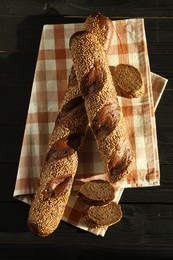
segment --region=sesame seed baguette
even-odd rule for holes
[[[69,80],[69,87],[61,106],[59,113],[58,113],[54,128],[49,141],[47,149],[45,163],[40,176],[39,184],[30,207],[27,223],[30,231],[40,236],[47,236],[54,232],[63,216],[65,208],[67,204],[78,165],[78,152],[84,140],[87,130],[88,122],[83,99],[81,96],[78,86],[73,68],[72,68]]]
[[[63,100],[56,120],[55,125],[48,144],[45,163],[41,173],[38,187],[31,205],[27,222],[30,231],[40,236],[48,236],[57,228],[62,217],[71,192],[73,181],[77,170],[78,162],[78,151],[82,145],[87,131],[88,123],[88,119],[84,104],[84,100],[81,95],[80,86],[76,78],[74,68],[72,67],[68,83],[68,88],[65,96]],[[108,42],[112,36],[112,22],[106,17],[97,12],[87,18],[85,26],[87,29],[93,33],[97,33],[98,37],[106,50],[109,46]]]
[[[100,43],[103,47],[106,54],[109,52],[109,48],[111,44],[111,42],[113,35],[114,31],[114,27],[112,22],[110,18],[109,20],[109,17],[103,15],[99,12],[94,12],[94,13],[88,16],[85,22],[83,27],[84,29],[85,30],[95,35]]]
[[[131,172],[134,166],[134,159],[130,141],[123,116],[118,100],[116,91],[113,83],[112,78],[103,47],[100,43],[95,35],[86,31],[81,31],[73,34],[70,40],[71,53],[78,82],[80,83],[80,87],[81,93],[85,101],[85,105],[88,119],[96,140],[101,155],[104,163],[105,171],[109,180],[114,183],[118,181]]]

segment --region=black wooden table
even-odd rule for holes
[[[35,259],[56,257],[55,259],[104,259],[115,259],[120,256],[155,257],[173,258],[173,86],[173,1],[164,0],[150,1],[122,1],[77,1],[68,1],[14,0],[0,0],[0,259]],[[50,237],[44,238],[37,237],[28,232],[26,222],[29,206],[13,198],[13,193],[18,166],[24,130],[36,62],[40,39],[43,25],[48,24],[81,22],[94,11],[99,11],[113,19],[144,17],[147,37],[151,71],[161,75],[169,80],[156,112],[157,131],[161,173],[161,183],[160,187],[125,189],[120,201],[123,211],[123,218],[119,223],[109,228],[104,238],[93,235],[78,229],[61,221],[59,228]]]

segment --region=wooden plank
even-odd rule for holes
[[[173,144],[173,127],[167,127],[161,126],[163,127],[158,126],[157,129],[157,133],[159,144]]]
[[[159,151],[160,163],[163,164],[172,164],[173,160],[172,161],[173,155],[173,144],[159,144],[158,147],[159,147]]]
[[[25,88],[19,87],[21,88],[16,87],[6,88],[5,87],[1,89],[0,102],[0,125],[24,125],[26,121],[26,117],[27,115],[30,98],[30,90],[29,88]]]
[[[164,16],[168,17],[172,16],[172,4],[169,0],[161,1],[162,0],[156,1],[140,1],[136,2],[135,0],[127,1],[116,1],[112,2],[111,0],[107,0],[106,3],[102,0],[98,1],[94,1],[88,2],[83,0],[81,1],[57,1],[59,2],[54,1],[44,2],[40,0],[31,0],[28,2],[27,0],[23,0],[21,5],[20,0],[13,1],[7,0],[1,0],[1,7],[0,14],[19,15],[38,15],[42,14],[47,15],[69,15],[69,14],[74,16],[79,15],[87,15],[94,11],[100,11],[108,15],[121,17],[128,16],[126,17],[133,16],[143,16],[147,17],[149,16],[156,17],[160,16],[162,17]]]
[[[168,105],[170,106],[172,105],[173,95],[173,91],[169,89],[166,88],[163,94],[162,93],[162,97],[157,108],[156,112],[157,114],[157,112],[161,106],[162,109],[164,105]]]
[[[166,128],[167,126],[168,129],[173,127],[173,118],[172,116],[173,104],[169,104],[169,100],[167,104],[166,102],[163,103],[161,99],[159,106],[158,104],[158,107],[156,113],[156,120],[157,132],[159,131],[158,129],[162,127],[163,127],[162,131],[163,129],[163,132],[165,127]],[[171,92],[170,90],[169,93]],[[171,130],[166,130],[169,131]]]
[[[169,118],[172,118],[172,110],[170,110],[170,113],[167,113],[167,124],[169,124],[169,125],[169,127],[163,127],[165,126],[160,127],[159,125],[157,128],[158,144],[160,163],[163,164],[173,164],[173,159],[172,161],[173,155],[173,134],[172,136],[173,131],[173,127],[172,126],[170,128],[170,125],[173,125],[172,124],[172,120],[169,120]],[[168,108],[171,109],[171,107]]]
[[[30,206],[25,203],[18,201],[15,200],[11,202],[2,202],[1,200],[1,212],[3,212],[3,213],[0,217],[0,228],[1,232],[5,232],[8,236],[8,232],[26,232],[27,230],[26,222],[29,208],[29,207]],[[10,216],[12,219],[12,216],[14,216],[14,220],[10,221]],[[0,234],[0,242],[2,242],[2,238]]]
[[[1,145],[0,154],[0,163],[5,163],[7,162],[14,163],[18,162],[20,154],[23,139],[24,129],[24,125],[22,126],[12,126],[8,125],[10,126],[1,126],[0,145]]]
[[[171,129],[173,125],[173,119],[172,115],[173,107],[172,109],[173,92],[172,90],[165,90],[159,103],[156,112],[156,122],[157,128],[162,126],[164,131],[164,127],[168,127],[172,131]]]
[[[147,39],[149,39],[151,43],[155,44],[155,46],[159,46],[160,44],[164,43],[168,44],[168,48],[170,45],[169,45],[172,41],[173,33],[171,29],[171,26],[173,22],[172,17],[171,19],[158,17],[156,19],[150,18],[144,18],[144,22],[145,26]],[[163,47],[163,53],[161,52],[160,54],[167,53],[167,46]]]
[[[37,53],[40,41],[43,25],[48,24],[58,24],[78,22],[84,21],[84,18],[67,18],[56,16],[46,16],[42,15],[42,16],[31,15],[26,17],[24,16],[11,16],[7,15],[3,16],[0,15],[1,32],[0,45],[0,49],[3,55],[10,53],[21,51],[22,54],[26,54],[27,51],[30,51],[30,54],[35,52],[35,50],[37,55]]]
[[[128,188],[125,189],[122,195],[120,202],[125,203],[173,203],[173,192],[172,188],[173,184],[173,178],[172,174],[173,170],[173,164],[165,165],[161,164],[160,167],[160,184],[159,186],[151,187]]]
[[[0,202],[10,202],[15,201],[17,200],[13,198],[13,191],[14,191],[17,174],[18,167],[18,163],[0,163],[0,171],[1,175],[0,186]]]
[[[172,59],[170,59],[171,52],[166,55],[162,55],[156,54],[158,55],[154,55],[151,53],[149,53],[150,65],[151,71],[168,79],[168,83],[167,84],[166,89],[171,90],[173,90],[173,86],[172,85],[173,81],[173,77],[171,71],[172,63]]]
[[[22,245],[15,243],[10,244],[10,251],[7,244],[2,244],[0,247],[1,250],[0,255],[3,260],[16,259],[24,259],[28,260],[37,259],[44,259],[55,258],[58,256],[59,259],[68,260],[85,259],[96,260],[94,259],[105,260],[105,256],[111,259],[120,258],[120,259],[124,257],[143,260],[150,256],[153,259],[165,259],[163,260],[171,259],[172,254],[172,250],[171,246],[167,246],[165,250],[160,246],[157,250],[153,248],[149,247],[149,250],[147,246],[140,245],[135,249],[133,245],[130,249],[130,246],[126,247],[126,245],[110,247],[105,247],[103,240],[103,238],[97,238],[97,242],[98,246],[94,244],[94,245],[89,242],[87,244],[80,246],[76,244],[72,243],[65,243],[65,245],[60,246],[55,242],[51,244],[44,243],[40,244],[27,243],[27,244],[22,243]]]
[[[81,18],[79,17],[63,17],[55,16],[33,15],[25,17],[26,16],[9,16],[4,15],[0,17],[1,31],[0,46],[0,50],[7,51],[22,50],[21,46],[24,47],[23,52],[36,49],[36,45],[38,48],[42,30],[43,24],[51,24],[74,23],[83,22],[86,17]],[[145,18],[144,20],[149,51],[161,55],[161,56],[167,54],[171,51],[171,47],[173,32],[171,29],[173,24],[173,19],[162,18],[162,19]],[[11,40],[9,43],[9,38]]]
[[[159,204],[161,205],[153,204],[121,204],[123,213],[123,217],[121,221],[109,228],[104,238],[104,244],[99,242],[103,242],[103,238],[95,236],[63,222],[61,222],[57,230],[50,236],[46,238],[40,238],[33,235],[27,231],[26,222],[28,210],[28,206],[23,204],[19,206],[20,203],[9,203],[10,205],[3,206],[2,202],[3,209],[7,209],[4,213],[10,213],[12,211],[14,216],[18,215],[18,219],[9,222],[4,214],[1,217],[0,225],[1,225],[0,241],[1,248],[3,243],[11,243],[11,249],[15,245],[19,243],[27,245],[31,244],[42,248],[53,245],[58,245],[58,250],[68,246],[75,247],[76,250],[83,248],[87,245],[87,248],[98,251],[102,248],[103,252],[106,252],[109,248],[112,253],[124,248],[127,252],[135,254],[133,252],[159,255],[163,255],[165,252],[165,257],[170,255],[173,243],[172,236],[172,228],[171,230],[173,214],[172,204]],[[160,230],[161,226],[165,228]],[[164,251],[166,247],[167,251]]]

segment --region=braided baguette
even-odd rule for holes
[[[54,129],[51,135],[47,150],[45,163],[40,177],[40,181],[30,208],[27,224],[30,231],[40,236],[48,236],[58,227],[59,223],[62,218],[71,190],[78,163],[78,157],[77,153],[83,142],[87,131],[88,123],[88,119],[84,104],[84,100],[81,94],[80,88],[73,68],[72,66],[68,84],[68,89],[62,103],[56,120]],[[98,37],[106,50],[108,46],[107,42],[111,39],[113,31],[111,26],[113,26],[111,21],[106,17],[97,12],[87,18],[85,28],[93,33],[97,33]],[[93,26],[89,26],[91,22]]]
[[[100,153],[103,159],[105,170],[108,174],[109,181],[114,183],[120,180],[125,176],[132,171],[134,163],[134,159],[130,142],[123,116],[119,104],[116,91],[112,79],[110,71],[103,48],[95,35],[89,32],[84,31],[80,31],[71,36],[70,43],[71,52],[77,79],[80,83],[80,89],[85,101],[85,105],[90,125],[96,139]]]
[[[84,101],[80,94],[79,88],[76,87],[77,83],[73,68],[69,77],[69,87],[61,106],[56,120],[54,129],[51,135],[47,150],[45,164],[41,172],[40,181],[30,208],[28,219],[27,221],[30,231],[40,236],[47,236],[53,232],[57,227],[63,215],[71,190],[73,181],[78,165],[78,157],[77,153],[80,148],[85,137],[88,121],[84,105]]]

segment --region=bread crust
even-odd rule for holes
[[[109,52],[109,48],[111,44],[111,42],[113,35],[114,31],[114,27],[112,22],[110,18],[109,20],[109,17],[103,15],[99,12],[94,12],[94,13],[88,16],[84,24],[84,30],[85,30],[97,36],[97,38],[100,43],[103,47],[104,50],[106,54]]]
[[[84,104],[84,100],[81,94],[80,87],[76,78],[76,75],[73,67],[72,67],[68,83],[68,89],[64,98],[57,116],[54,128],[47,147],[46,158],[40,177],[38,187],[36,190],[29,212],[27,222],[29,230],[35,234],[44,237],[50,235],[57,228],[62,217],[70,195],[74,178],[78,165],[78,152],[82,145],[88,128],[88,119]],[[90,26],[88,19],[85,25],[87,30],[91,30],[94,33],[101,35],[102,43],[106,49],[107,42],[112,33],[109,33],[111,26],[111,21],[106,17],[98,13],[93,15],[92,19],[89,21],[96,21]],[[104,24],[110,24],[105,29]],[[93,29],[95,25],[97,29]]]
[[[30,231],[39,236],[47,236],[54,232],[63,216],[66,205],[71,192],[73,182],[78,166],[78,152],[82,145],[86,134],[88,124],[88,120],[85,109],[84,102],[80,94],[80,92],[73,68],[69,77],[69,86],[56,119],[55,125],[49,141],[46,154],[46,158],[40,177],[39,184],[30,207],[27,223]]]
[[[129,136],[121,109],[119,104],[117,95],[112,78],[103,47],[100,43],[95,35],[89,32],[83,31],[74,34],[70,39],[72,56],[77,79],[80,84],[81,92],[85,102],[86,111],[88,116],[89,122],[95,137],[101,156],[102,156],[106,173],[109,180],[114,183],[120,180],[132,171],[134,167],[134,158]]]

